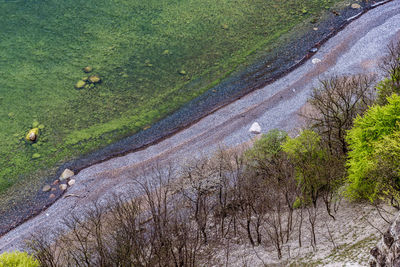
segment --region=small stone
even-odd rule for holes
[[[52,184],[54,185],[58,185],[60,181],[57,179],[55,180],[54,180]]]
[[[81,80],[80,80],[75,84],[75,88],[77,89],[81,89],[85,87],[86,83],[85,81]]]
[[[45,185],[42,189],[43,192],[47,192],[51,190],[51,186],[49,185]]]
[[[69,169],[65,169],[62,174],[61,174],[59,178],[60,180],[61,181],[62,181],[71,177],[74,176],[74,172],[73,171]]]
[[[101,82],[101,78],[97,75],[93,75],[89,77],[88,80],[89,82],[94,83],[99,83]]]
[[[60,184],[59,187],[60,190],[63,191],[67,189],[67,184]]]
[[[53,187],[54,188],[51,188],[52,193],[53,192],[57,190],[57,189]]]
[[[254,122],[251,126],[249,130],[249,132],[250,132],[254,134],[260,134],[261,132],[261,128],[259,124],[260,123]]]
[[[40,128],[35,128],[31,129],[27,134],[26,137],[25,137],[27,141],[31,141],[32,142],[36,141],[37,137],[38,137],[39,129]]]
[[[355,3],[351,5],[351,8],[356,9],[360,9],[361,7],[361,5],[356,3]]]
[[[89,73],[93,71],[93,68],[90,66],[86,66],[88,67],[83,68],[83,70],[85,73]]]
[[[315,59],[312,59],[312,63],[315,64],[317,64],[321,62],[321,60],[317,58],[313,58]]]
[[[311,48],[309,51],[309,52],[314,53],[316,53],[318,50],[318,48],[314,47],[315,48]]]
[[[184,76],[185,75],[187,74],[185,70],[181,70],[180,69],[179,74]]]
[[[70,179],[72,180],[68,181],[68,185],[71,186],[75,184],[75,179]]]
[[[55,194],[50,194],[49,197],[51,199],[55,198]]]
[[[313,30],[316,31],[319,29],[316,27],[314,27]]]

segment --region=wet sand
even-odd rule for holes
[[[291,130],[297,126],[297,112],[304,105],[313,86],[317,86],[320,78],[327,77],[333,74],[351,74],[376,72],[378,63],[385,51],[385,46],[400,35],[400,1],[393,1],[370,11],[365,15],[359,18],[319,48],[321,49],[311,59],[317,58],[322,61],[316,65],[309,60],[303,65],[276,81],[247,95],[199,120],[194,124],[162,141],[144,149],[91,166],[80,171],[76,178],[77,183],[68,190],[67,194],[72,194],[80,197],[62,197],[46,210],[35,217],[17,227],[0,238],[0,251],[22,248],[24,239],[29,238],[30,234],[48,228],[53,228],[60,226],[60,222],[72,212],[81,212],[96,199],[105,197],[114,193],[125,192],[128,187],[131,177],[156,163],[161,166],[171,161],[182,161],[197,155],[211,153],[222,146],[234,146],[250,140],[254,136],[247,131],[254,120],[260,123],[263,132],[276,128]]]

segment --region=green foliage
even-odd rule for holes
[[[400,144],[399,140],[400,124],[400,96],[395,94],[387,99],[388,103],[383,106],[375,105],[368,110],[363,117],[357,117],[354,123],[354,127],[348,132],[347,140],[351,149],[347,163],[348,167],[348,179],[349,183],[348,192],[352,198],[365,198],[373,201],[383,194],[389,194],[393,195],[393,189],[399,188],[399,178]]]
[[[387,98],[391,96],[393,93],[400,94],[400,87],[394,86],[394,85],[393,81],[389,78],[386,78],[381,81],[380,81],[376,87],[377,91],[377,103],[381,105],[387,104]]]
[[[25,252],[20,252],[17,251],[9,253],[7,252],[0,254],[0,267],[39,267],[39,262],[27,253]]]
[[[288,137],[286,141],[283,145],[283,149],[288,155],[293,162],[296,172],[296,178],[300,186],[303,200],[311,199],[312,202],[315,206],[317,200],[321,193],[321,190],[327,185],[329,181],[326,176],[329,158],[329,154],[326,149],[325,150],[321,144],[321,139],[318,134],[310,130],[303,130],[298,137],[292,138]]]
[[[246,151],[245,156],[248,160],[251,163],[264,161],[270,159],[277,154],[282,151],[281,144],[285,141],[287,137],[287,132],[276,129],[274,129],[265,134],[263,134],[261,138],[255,141],[252,148]]]

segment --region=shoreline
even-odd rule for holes
[[[355,10],[347,7],[340,16],[335,16],[323,22],[319,26],[321,32],[311,32],[312,36],[307,33],[303,34],[302,38],[293,40],[284,47],[279,48],[275,53],[255,64],[226,79],[218,85],[210,89],[204,94],[188,103],[177,111],[156,123],[150,128],[133,135],[88,155],[62,165],[58,169],[56,177],[66,168],[70,168],[77,173],[81,170],[93,165],[103,162],[112,158],[123,156],[129,153],[142,150],[172,136],[225,106],[258,89],[271,83],[304,64],[316,52],[308,52],[312,47],[318,48],[357,18],[371,9],[392,1],[388,0],[364,6],[362,10]],[[7,223],[4,227],[0,221],[0,237],[4,234],[38,214],[47,208],[63,195],[61,193],[54,199],[49,200],[47,194],[39,192],[33,197],[34,202],[31,206],[15,207],[7,213],[0,216],[7,222],[7,218],[15,216],[12,225]],[[287,58],[276,58],[277,54],[284,52],[291,51]],[[303,44],[297,50],[292,48],[293,44]],[[274,58],[275,60],[271,68],[265,68]],[[282,67],[271,72],[275,65]],[[46,181],[53,181],[55,177],[49,177]],[[272,76],[267,78],[268,73]],[[318,41],[314,40],[320,37]]]

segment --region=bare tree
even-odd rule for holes
[[[380,68],[383,72],[386,77],[390,78],[390,81],[393,87],[393,90],[397,92],[400,90],[400,40],[396,42],[394,41],[388,45],[386,54],[382,59],[381,63],[379,64]]]
[[[311,109],[302,114],[308,121],[312,129],[320,134],[327,145],[331,154],[337,153],[342,154],[346,154],[348,150],[345,138],[346,131],[350,129],[356,116],[364,113],[369,106],[373,104],[375,97],[375,76],[356,75],[354,76],[334,76],[326,80],[320,81],[320,87],[314,89],[308,101]]]

